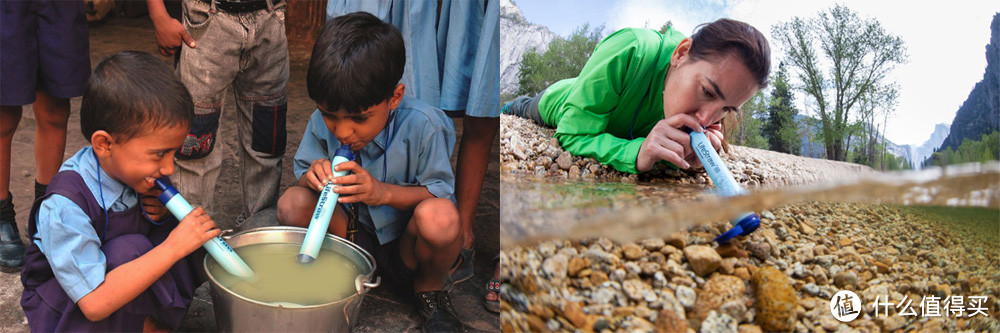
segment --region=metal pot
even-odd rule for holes
[[[259,301],[244,297],[221,285],[208,271],[210,256],[205,256],[204,267],[208,274],[217,325],[220,330],[236,332],[265,331],[314,332],[349,331],[356,321],[361,302],[367,291],[378,286],[381,280],[377,278],[373,279],[376,266],[374,258],[363,249],[352,243],[339,237],[328,234],[324,240],[322,248],[334,251],[345,256],[356,264],[360,273],[355,280],[356,293],[341,300],[318,305],[300,306],[286,306],[281,304]],[[288,243],[301,244],[308,229],[295,227],[262,227],[223,237],[230,246],[234,248],[252,244],[273,243]]]

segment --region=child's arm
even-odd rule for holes
[[[181,23],[177,20],[169,16],[164,5],[163,0],[146,0],[148,9],[149,15],[154,24],[157,45],[162,55],[173,55],[180,47],[182,42],[192,48],[196,47],[196,43]]]
[[[333,188],[335,193],[342,194],[337,201],[343,203],[354,203],[361,202],[370,206],[387,205],[400,210],[412,211],[421,202],[435,196],[424,186],[406,186],[390,184],[379,181],[357,163],[353,161],[349,161],[338,164],[335,169],[339,171],[347,170],[352,173],[345,176],[333,178],[333,183],[341,186]]]
[[[103,282],[94,290],[80,299],[77,303],[84,315],[91,321],[103,320],[126,304],[134,299],[147,289],[178,261],[197,249],[210,239],[217,236],[221,233],[216,227],[215,222],[206,214],[202,208],[198,207],[188,214],[170,234],[166,240],[142,256],[120,266],[107,273]]]

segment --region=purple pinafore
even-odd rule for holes
[[[101,250],[105,254],[107,272],[137,258],[163,242],[178,222],[172,216],[158,226],[150,223],[144,217],[139,203],[129,209],[119,212],[109,212],[106,229],[103,209],[78,173],[74,171],[61,171],[54,176],[44,196],[35,201],[30,214],[28,228],[31,241],[27,251],[21,275],[23,290],[21,304],[33,332],[72,331],[141,331],[146,317],[153,316],[175,329],[183,318],[197,286],[202,282],[196,274],[200,269],[198,265],[205,252],[201,249],[179,261],[144,292],[105,319],[97,322],[90,322],[59,284],[45,256],[34,242],[37,231],[36,216],[43,200],[53,194],[62,195],[74,202],[91,218],[91,224],[101,239]]]

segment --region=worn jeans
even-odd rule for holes
[[[216,182],[222,168],[223,153],[214,151],[227,88],[231,88],[236,102],[236,114],[227,117],[236,121],[238,136],[236,153],[239,165],[244,208],[241,214],[246,217],[276,204],[281,174],[281,160],[285,150],[287,134],[285,124],[287,104],[286,89],[289,73],[288,47],[285,32],[285,2],[273,4],[269,1],[269,8],[246,13],[231,13],[216,9],[215,5],[196,0],[184,0],[183,5],[183,25],[197,42],[195,49],[184,45],[177,64],[177,73],[191,93],[195,106],[195,117],[183,146],[177,155],[177,169],[173,179],[180,191],[193,205],[206,207],[211,213]]]

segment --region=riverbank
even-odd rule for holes
[[[501,114],[500,147],[501,172],[507,175],[526,175],[561,178],[571,180],[613,181],[632,182],[640,181],[685,184],[709,184],[707,175],[702,171],[675,170],[659,166],[653,171],[640,175],[624,173],[602,164],[591,158],[574,156],[562,149],[554,137],[555,129],[542,127],[527,119]],[[729,153],[722,153],[721,156],[739,183],[747,188],[766,188],[806,184],[848,177],[854,177],[874,172],[871,168],[857,164],[804,157],[758,149],[732,145]]]
[[[999,331],[1000,261],[1000,210],[963,208],[952,211],[862,203],[803,202],[778,206],[760,212],[761,229],[722,247],[711,240],[732,226],[726,221],[696,226],[669,236],[622,243],[603,238],[550,240],[516,247],[508,245],[501,255],[503,280],[502,327],[504,331],[738,331],[743,332],[782,331],[815,332],[849,330],[873,331],[910,330],[953,331],[958,330]],[[503,209],[528,210],[528,214],[503,211],[505,229],[541,222],[558,225],[603,212],[663,205],[660,192],[712,186],[704,172],[662,169],[641,175],[623,174],[592,159],[573,156],[560,148],[553,129],[542,128],[528,120],[505,115],[501,117],[501,159],[502,183],[525,177],[542,177],[566,184],[563,193],[527,191]],[[739,183],[752,190],[819,183],[873,174],[870,168],[856,164],[808,158],[733,145],[731,153],[721,155]],[[862,308],[857,319],[843,323],[834,318],[830,305],[834,295],[844,289],[858,294]],[[624,190],[628,194],[608,193],[616,187],[575,189],[573,184],[603,182],[641,184]],[[947,310],[958,306],[944,303],[957,298],[963,302],[961,316]],[[658,188],[653,196],[647,195],[649,184]],[[559,200],[537,204],[533,198]],[[975,218],[948,218],[971,213]],[[936,307],[940,316],[925,315]],[[874,307],[876,296],[883,307]]]
[[[701,226],[663,238],[654,238],[623,244],[601,238],[585,240],[557,240],[502,251],[505,296],[501,317],[504,331],[562,331],[578,329],[585,331],[737,331],[744,332],[777,331],[836,331],[853,328],[864,331],[914,330],[952,331],[957,330],[998,331],[1000,265],[997,244],[984,243],[970,233],[904,207],[865,204],[805,203],[780,207],[762,213],[762,229],[725,247],[711,243],[712,238],[729,225],[725,222]],[[833,317],[830,306],[831,297],[840,290],[850,290],[860,296],[863,310],[858,318],[844,324]],[[944,300],[950,297],[962,298],[965,311],[960,318],[949,312]],[[942,316],[925,316],[924,298],[937,297]],[[975,296],[986,296],[982,312],[970,317]],[[875,297],[882,303],[891,302],[876,315]],[[916,315],[904,316],[910,308]]]

